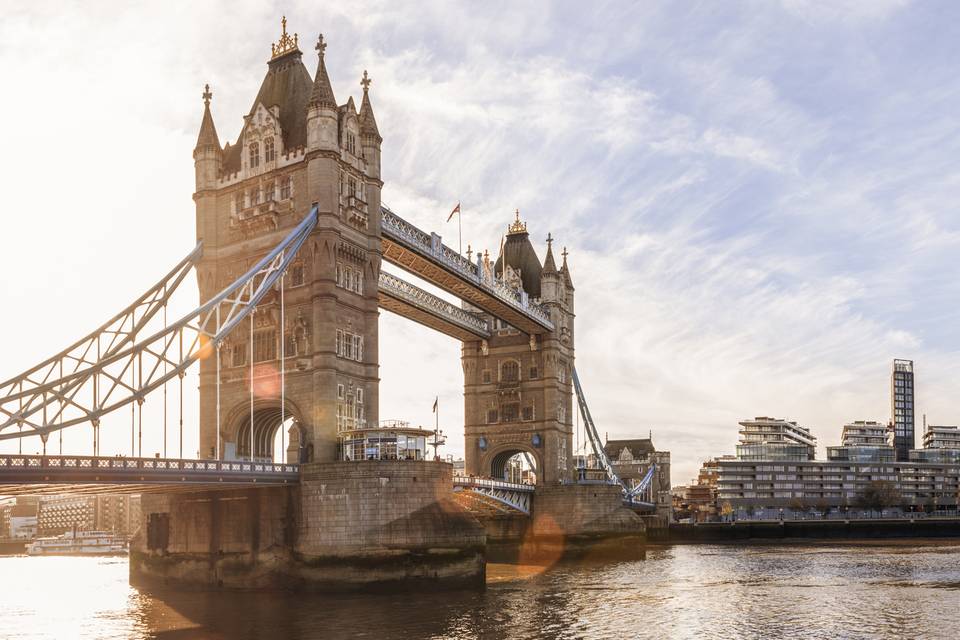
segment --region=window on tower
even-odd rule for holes
[[[264,140],[264,159],[265,163],[269,163],[275,161],[274,137],[269,137]]]
[[[259,143],[255,142],[251,142],[249,146],[249,165],[251,169],[259,166],[260,162],[260,152]]]
[[[501,382],[515,382],[519,381],[519,363],[511,360],[503,363],[501,367]]]
[[[292,178],[289,176],[280,179],[280,199],[283,200],[289,199],[291,197],[292,187]]]
[[[304,265],[301,263],[295,263],[291,268],[291,274],[290,287],[295,287],[302,286],[305,281],[305,274]]]

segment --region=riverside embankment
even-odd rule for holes
[[[884,540],[914,538],[960,538],[960,518],[879,519],[823,520],[743,521],[682,524],[672,524],[666,529],[648,529],[648,539],[652,542],[686,544],[764,541],[813,540]]]

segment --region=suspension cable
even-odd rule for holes
[[[163,385],[163,458],[167,459],[167,441],[168,419],[168,397],[167,382],[165,381]],[[163,323],[165,332],[167,328],[167,304],[164,302],[163,311]],[[164,377],[166,378],[168,371],[168,364],[166,359],[164,359]]]
[[[253,354],[254,350],[254,322],[256,311],[254,307],[249,317],[250,327],[249,338],[250,360],[249,358],[250,372],[249,386],[250,392],[250,434],[249,438],[250,444],[250,461],[253,462],[254,458],[254,360]]]
[[[215,448],[217,461],[221,459],[220,450],[221,416],[221,370],[221,355],[220,351],[221,347],[219,340],[215,340],[216,374],[216,421]],[[219,305],[216,309],[216,324],[219,331],[221,317]]]
[[[180,459],[183,459],[183,380],[185,376],[185,370],[178,373],[179,383],[179,455]],[[179,332],[179,361],[183,361],[183,333]]]
[[[286,272],[280,277],[280,297],[281,351],[280,366],[281,388],[281,418],[280,429],[281,439],[280,462],[284,465],[286,456],[285,451],[285,380],[286,358],[285,348],[286,344],[285,304],[284,293]]]

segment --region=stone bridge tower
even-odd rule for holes
[[[494,269],[497,277],[522,288],[531,299],[538,301],[549,310],[554,331],[538,335],[527,335],[497,319],[489,318],[494,333],[488,341],[463,342],[462,359],[465,381],[465,446],[466,472],[471,475],[503,478],[506,462],[517,453],[528,454],[535,464],[538,484],[554,484],[572,479],[573,455],[573,400],[572,375],[574,364],[574,289],[564,250],[562,267],[557,269],[552,249],[552,238],[548,236],[546,256],[542,265],[529,239],[526,224],[521,222],[518,214],[510,226]]]
[[[201,302],[208,300],[259,260],[317,205],[319,212],[317,227],[284,278],[284,322],[281,327],[280,291],[271,292],[259,305],[251,322],[242,323],[212,355],[201,362],[200,384],[201,456],[250,459],[252,443],[254,459],[274,459],[273,443],[283,415],[290,418],[282,428],[289,433],[286,460],[335,461],[338,430],[363,421],[378,421],[378,315],[377,284],[381,259],[380,237],[381,141],[369,96],[369,79],[364,71],[359,113],[352,97],[338,106],[324,62],[325,43],[322,34],[317,42],[318,62],[313,80],[303,62],[296,34],[289,36],[284,18],[281,39],[273,46],[266,73],[235,144],[220,146],[211,112],[209,86],[204,94],[205,109],[194,155],[196,171],[196,233],[204,248],[198,275]],[[218,412],[215,356],[220,358],[221,372]],[[285,401],[281,410],[280,367],[285,369]]]

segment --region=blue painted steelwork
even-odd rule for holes
[[[0,397],[0,440],[39,436],[45,444],[49,433],[80,424],[98,424],[102,416],[134,402],[142,403],[147,395],[183,373],[198,360],[209,355],[236,326],[253,311],[261,299],[275,286],[316,225],[317,212],[315,208],[275,247],[249,270],[207,302],[168,326],[144,339],[137,341],[137,329],[145,329],[145,322],[137,324],[135,310],[144,304],[144,296],[98,330],[69,349],[3,384]],[[71,351],[84,344],[86,352],[106,341],[113,347],[92,356],[86,356],[79,365],[52,380],[50,364],[73,358]],[[182,282],[186,270],[196,265],[199,247],[174,269],[175,284]],[[128,316],[136,326],[127,330],[121,342],[112,342],[115,320]],[[164,306],[169,295],[169,277],[148,292],[147,297],[162,285]],[[37,372],[46,372],[40,381],[36,380]],[[163,305],[153,304],[151,315]]]
[[[637,503],[634,498],[648,488],[655,474],[656,465],[652,464],[644,477],[636,487],[630,487],[619,477],[605,451],[600,437],[590,413],[576,369],[574,369],[572,375],[579,408],[584,422],[586,432],[591,445],[598,460],[606,473],[610,483],[620,485],[627,503]]]

